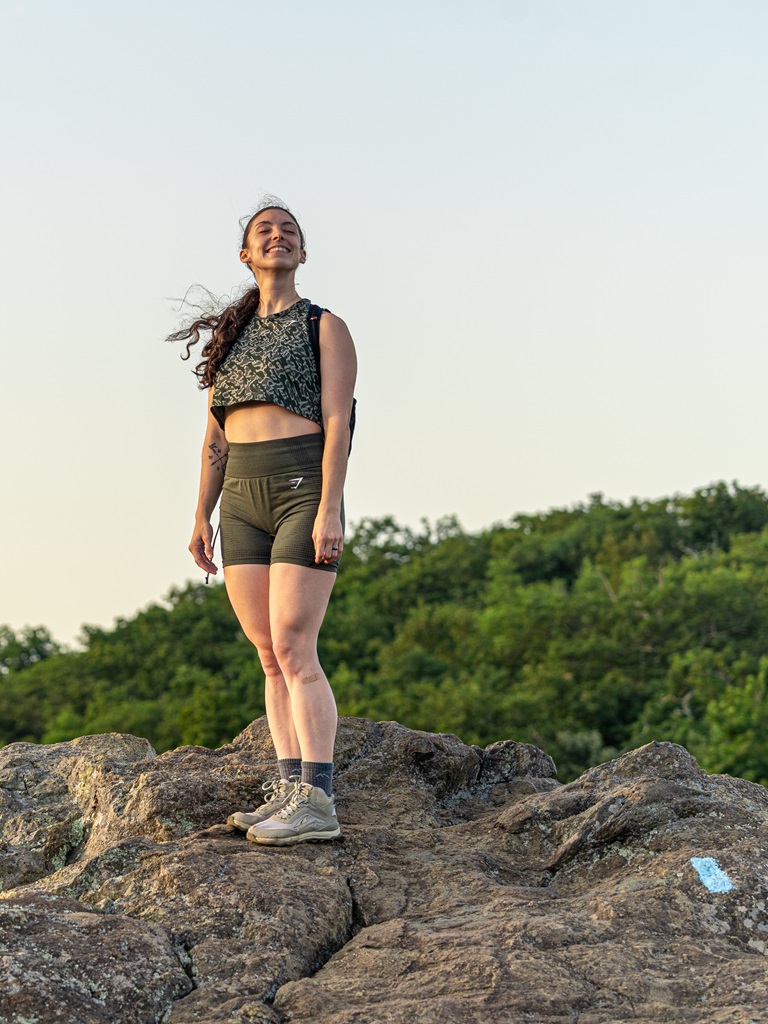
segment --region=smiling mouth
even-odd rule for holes
[[[267,254],[274,253],[288,253],[291,251],[287,247],[283,246],[277,246],[267,249]]]

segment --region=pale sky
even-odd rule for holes
[[[8,373],[3,415],[5,572],[0,623],[46,625],[61,642],[72,643],[83,622],[111,626],[199,574],[186,549],[193,521],[206,402],[178,349],[162,342],[179,318],[172,301],[197,282],[226,295],[245,280],[238,255],[238,222],[266,191],[280,195],[300,217],[309,243],[298,291],[345,318],[359,347],[358,426],[345,494],[349,520],[390,514],[406,525],[454,513],[472,532],[522,513],[581,502],[594,490],[618,500],[686,492],[720,479],[765,486],[768,182],[768,5],[762,0],[554,0],[337,2],[236,0],[0,1],[0,103],[3,127],[1,210],[4,358]]]

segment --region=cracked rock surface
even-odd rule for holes
[[[480,750],[449,736],[411,731],[397,724],[342,718],[337,743],[336,795],[342,840],[284,848],[257,846],[223,823],[233,810],[252,808],[275,763],[265,720],[258,720],[222,749],[184,748],[157,756],[145,740],[115,733],[51,745],[14,744],[0,750],[0,1024],[217,1024],[224,1021],[257,1024],[622,1024],[628,1022],[751,1024],[768,1021],[768,790],[735,778],[706,775],[683,748],[669,743],[649,744],[560,787],[552,760],[537,748],[509,741]]]

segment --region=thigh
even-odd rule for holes
[[[314,644],[320,631],[336,576],[334,572],[323,572],[316,569],[285,562],[271,564],[270,569],[269,604],[270,630],[274,638],[299,637]]]
[[[221,546],[223,565],[248,564],[269,565],[273,539],[258,519],[259,510],[265,504],[250,486],[253,481],[237,480],[229,481],[225,479],[220,512]]]
[[[271,548],[271,564],[288,563],[307,568],[315,566],[315,548],[312,535],[320,501],[296,507],[287,515],[282,518]],[[331,567],[324,564],[319,568]],[[337,562],[332,568],[337,568]]]
[[[280,563],[288,563],[334,573],[339,569],[339,558],[331,562],[315,563],[315,548],[313,533],[321,497],[319,481],[316,493],[307,494],[283,515],[280,520],[271,550],[271,561],[273,565]],[[341,519],[343,531],[345,523],[343,496],[342,498]]]
[[[239,622],[248,639],[257,646],[265,646],[271,644],[270,620],[270,569],[268,565],[252,564],[235,564],[224,567],[224,578],[228,596]]]
[[[290,563],[300,566],[311,567],[314,563],[315,550],[312,534],[322,494],[322,470],[319,462],[314,466],[307,467],[303,475],[289,480],[284,477],[275,477],[271,484],[271,494],[276,523],[276,529],[271,555],[272,563]]]

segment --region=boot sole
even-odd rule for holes
[[[253,836],[248,832],[247,839],[252,842],[262,845],[266,845],[285,846],[307,841],[325,841],[337,838],[341,836],[341,830],[337,827],[333,832],[308,832],[287,836]]]

